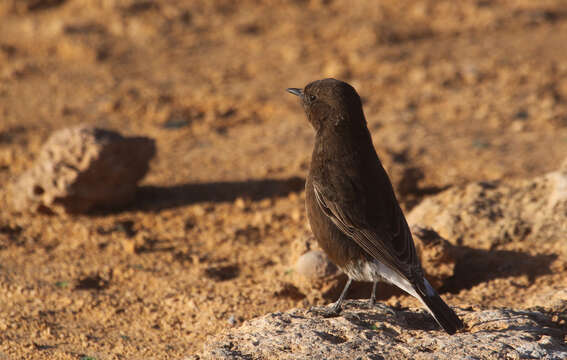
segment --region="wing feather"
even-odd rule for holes
[[[396,201],[392,202],[395,206],[393,219],[385,219],[388,223],[371,225],[368,218],[355,219],[349,214],[348,209],[341,208],[337,201],[331,201],[323,192],[320,186],[315,181],[313,185],[316,200],[322,211],[337,227],[340,231],[353,240],[372,257],[390,267],[404,277],[410,279],[415,278],[416,270],[421,272],[421,268],[410,231],[406,221]]]

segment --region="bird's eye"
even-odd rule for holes
[[[317,97],[314,95],[309,95],[309,99],[311,102],[315,101]]]

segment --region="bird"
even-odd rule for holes
[[[375,150],[363,111],[361,99],[355,89],[347,83],[336,79],[329,78],[311,82],[303,88],[288,88],[287,91],[299,97],[308,121],[315,130],[315,139],[309,171],[305,186],[306,212],[312,231],[319,245],[329,257],[348,277],[346,284],[338,299],[323,316],[339,316],[344,299],[353,280],[374,283],[369,303],[374,306],[377,281],[382,281],[393,284],[419,300],[442,328],[450,335],[465,327],[457,315],[441,298],[425,277],[415,247],[412,235],[389,178]]]

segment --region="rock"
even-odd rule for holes
[[[526,306],[531,307],[539,307],[544,309],[549,312],[553,312],[558,314],[562,314],[563,319],[567,319],[567,288],[564,287],[556,289],[553,289],[549,291],[535,293],[531,296],[526,299]]]
[[[567,158],[562,164],[559,171],[551,173],[547,176],[552,183],[552,190],[548,201],[549,207],[553,210],[557,205],[566,204],[567,202]]]
[[[12,202],[16,210],[22,211],[26,210],[54,212],[85,213],[94,209],[113,209],[126,205],[134,199],[138,181],[145,175],[149,168],[149,161],[155,153],[155,140],[143,137],[125,137],[116,132],[83,125],[78,127],[63,129],[54,133],[43,146],[34,165],[12,183],[11,195]]]
[[[290,257],[291,261],[295,264],[301,256],[312,250],[320,250],[320,249],[315,238],[310,231],[306,231],[303,235],[296,238],[292,241],[290,249]]]
[[[427,278],[435,288],[439,288],[444,284],[445,280],[453,276],[456,262],[458,261],[460,253],[458,249],[432,229],[419,226],[414,224],[411,229],[418,254]]]
[[[567,346],[564,341],[566,330],[553,322],[550,315],[536,311],[513,310],[509,309],[473,310],[455,309],[466,325],[466,330],[451,336],[438,329],[432,317],[422,309],[399,310],[383,306],[367,310],[365,301],[347,301],[342,315],[335,318],[324,318],[313,315],[304,309],[294,309],[284,313],[277,312],[245,322],[241,327],[230,330],[206,343],[202,352],[193,358],[198,359],[466,359],[517,359],[521,358],[542,359],[565,359],[567,355]]]
[[[332,264],[325,253],[319,247],[317,242],[312,234],[306,234],[303,236],[299,237],[292,242],[290,252],[291,254],[290,259],[293,266],[293,270],[290,278],[293,283],[301,293],[305,294],[310,303],[325,303],[336,300],[346,280],[346,276],[342,274],[338,268]]]
[[[302,255],[297,261],[295,265],[295,269],[299,274],[309,278],[321,278],[326,277],[332,275],[337,272],[336,266],[332,263],[328,257],[323,251],[319,250],[312,250]]]
[[[508,183],[493,183],[479,182],[460,187],[455,187],[424,200],[408,214],[408,223],[426,225],[438,231],[441,236],[454,244],[484,249],[492,249],[506,243],[525,241],[541,244],[562,243],[567,232],[565,226],[567,218],[567,172],[563,169],[531,180],[525,180]],[[567,253],[567,247],[563,246],[562,252]]]

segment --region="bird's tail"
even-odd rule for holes
[[[449,334],[453,334],[464,327],[464,324],[454,311],[445,303],[429,283],[425,278],[425,294],[418,293],[419,298],[433,316],[439,325]]]

